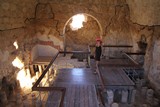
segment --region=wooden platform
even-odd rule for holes
[[[142,67],[139,65],[137,65],[130,60],[126,59],[102,59],[99,64],[100,65],[106,66],[109,67]]]
[[[58,72],[56,77],[54,81],[56,82],[54,83],[65,83],[72,84],[81,85],[79,84],[85,85],[83,84],[87,85],[90,84],[88,85],[92,84],[93,85],[98,84],[97,77],[98,76],[94,75],[92,70],[88,68],[75,68],[71,69],[72,68],[68,69],[60,69]]]
[[[127,100],[129,104],[131,101],[132,96],[132,92],[134,89],[135,84],[134,83],[125,73],[123,70],[123,68],[127,67],[136,67],[134,65],[132,66],[132,64],[129,66],[128,65],[128,63],[123,60],[117,59],[113,59],[111,60],[105,60],[105,61],[103,60],[99,65],[99,72],[100,72],[102,76],[101,79],[103,83],[105,88],[108,89],[114,90],[113,91],[115,94],[117,90],[128,90],[128,93],[129,91],[127,98],[128,98]],[[120,65],[122,66],[117,66]],[[115,95],[116,97],[116,94]]]
[[[57,87],[64,87],[66,88],[66,92],[64,100],[64,107],[99,107],[97,97],[96,91],[95,84],[98,84],[97,76],[92,73],[91,69],[83,68],[75,68],[73,69],[63,69],[59,70],[52,86]],[[45,106],[48,107],[58,107],[59,102],[61,95],[61,93],[59,92],[50,92],[50,93]]]
[[[61,69],[57,72],[56,76],[52,85],[54,87],[65,87],[66,89],[66,93],[64,99],[64,104],[63,102],[64,107],[99,107],[95,85],[100,85],[98,75],[93,74],[93,72],[95,69],[95,63],[94,61],[90,63],[92,64],[91,68],[72,68]],[[134,88],[134,84],[130,79],[125,73],[122,69],[123,68],[126,66],[128,67],[128,65],[134,67],[132,66],[136,65],[131,62],[128,62],[128,60],[116,59],[111,59],[107,60],[102,60],[99,65],[99,71],[101,72],[105,87],[108,89],[108,88],[114,90],[120,89],[121,90],[126,89],[124,90],[129,90],[128,101],[129,103],[131,100],[132,91]],[[58,107],[62,93],[57,91],[53,91],[55,92],[50,92],[46,103],[45,106],[48,107]]]
[[[139,66],[138,66],[131,61],[126,59],[104,59],[100,61],[99,66],[99,71],[101,72],[103,81],[104,83],[104,85],[111,86],[133,86],[135,85],[131,79],[126,75],[123,69],[126,68],[139,68]]]
[[[99,107],[96,93],[95,86],[93,85],[73,85],[65,84],[61,85],[63,84],[59,84],[55,86],[61,86],[66,87],[66,92],[64,100],[64,107]],[[55,92],[51,92],[48,98],[46,105],[46,107],[58,107],[60,96],[61,98],[61,93]]]
[[[121,68],[111,67],[109,67],[101,65],[99,67],[100,72],[102,73],[104,82],[105,84],[103,85],[110,86],[115,86],[113,85],[118,86],[134,86],[134,84],[130,79]]]

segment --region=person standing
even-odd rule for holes
[[[100,61],[102,52],[102,40],[99,38],[97,38],[96,41],[95,49],[95,53],[96,67],[96,71],[93,73],[98,73],[98,69],[97,71],[98,68],[98,65]]]
[[[102,51],[102,42],[101,38],[97,38],[96,40],[95,53],[96,67],[96,69],[94,73],[97,74],[97,72],[100,79],[102,87],[102,89],[105,93],[106,90],[104,86],[104,84],[101,78],[102,77],[100,72],[98,68],[99,63],[101,59]]]

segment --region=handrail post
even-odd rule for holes
[[[39,91],[39,96],[41,102],[42,100],[41,95],[41,91]],[[39,84],[39,87],[41,87],[41,84]]]
[[[91,52],[89,44],[88,46],[88,54],[87,55],[88,59],[87,60],[88,66],[90,69],[91,64],[90,66],[90,54]]]
[[[49,85],[49,78],[50,72],[49,74],[50,70],[50,67],[48,70],[48,78],[47,76],[48,79],[47,80]]]

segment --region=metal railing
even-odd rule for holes
[[[48,92],[53,91],[58,91],[62,92],[62,95],[60,99],[59,107],[63,107],[64,97],[65,97],[66,89],[65,87],[55,87],[47,86],[49,87],[41,86],[41,82],[43,78],[44,78],[48,71],[48,74],[47,79],[48,77],[47,81],[49,81],[49,72],[51,67],[58,56],[60,54],[72,54],[77,53],[86,54],[88,55],[88,59],[87,62],[89,66],[90,64],[89,60],[90,62],[90,50],[88,45],[88,51],[72,51],[64,52],[66,51],[57,52],[56,54],[52,59],[45,69],[42,73],[41,75],[35,83],[32,88],[32,91],[39,91],[39,96],[41,93],[41,91],[50,91]],[[41,101],[41,97],[40,95],[40,99]]]
[[[128,50],[134,47],[132,45],[102,45],[102,55],[103,57],[106,57],[107,54],[109,58],[116,58],[116,57],[121,57],[121,56],[119,56],[120,54],[119,53],[122,49],[126,49]],[[118,48],[117,49],[121,49],[118,51],[116,50],[117,52],[115,52],[115,55],[112,54],[110,54],[113,50],[112,49]],[[90,48],[92,48],[95,47],[95,45],[90,45]],[[106,53],[107,50],[109,51]],[[106,49],[108,49],[106,50]],[[111,55],[111,56],[110,56]]]
[[[58,91],[62,92],[62,97],[61,95],[59,107],[63,107],[64,97],[65,97],[66,89],[65,87],[50,87],[52,86],[45,87],[40,85],[42,84],[40,84],[45,75],[49,72],[51,67],[58,56],[60,54],[77,54],[75,53],[80,54],[78,53],[83,54],[87,54],[87,62],[90,68],[90,56],[91,52],[90,48],[94,46],[88,46],[88,51],[65,51],[57,52],[56,54],[52,59],[45,69],[42,73],[41,75],[35,83],[32,88],[33,91],[40,91],[38,92],[45,91],[50,91],[48,92],[53,91]],[[103,90],[105,86],[104,85],[104,80],[103,80],[101,72],[99,70],[99,75],[98,73],[101,82],[102,88]],[[125,53],[123,54],[125,55],[137,65],[138,65],[138,63],[134,61],[130,56]],[[109,45],[106,47],[133,47],[131,46],[113,46]],[[50,80],[48,79],[47,79],[48,82]],[[49,78],[49,76],[47,77]]]
[[[103,47],[110,47],[121,48],[119,47],[124,48],[132,48],[134,46],[130,45],[103,45]],[[95,45],[90,45],[90,47],[95,47]]]
[[[63,55],[70,54],[87,54],[87,64],[89,68],[90,66],[90,57],[91,51],[90,50],[90,46],[88,44],[88,51],[65,51],[67,52],[63,51],[59,52],[61,54],[65,54]]]
[[[66,88],[64,87],[44,87],[40,85],[41,80],[43,79],[45,75],[49,70],[49,68],[50,68],[57,57],[59,53],[58,51],[56,54],[46,68],[36,82],[33,86],[32,89],[32,91],[40,91],[38,92],[45,91],[58,91],[62,92],[62,94],[60,102],[59,107],[63,107],[63,103],[66,90]]]

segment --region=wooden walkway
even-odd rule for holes
[[[98,104],[98,103],[95,87],[94,85],[66,85],[68,84],[64,85],[60,84],[56,86],[61,86],[66,87],[66,92],[64,100],[64,107],[99,107]],[[51,92],[48,98],[46,105],[46,107],[58,107],[59,103],[59,100],[61,96],[61,93],[59,92]]]
[[[57,75],[54,81],[53,86],[56,87],[64,87],[66,88],[66,92],[64,100],[64,107],[99,107],[96,91],[95,84],[98,84],[97,77],[97,76],[92,73],[91,69],[77,68],[73,68],[75,69],[61,69],[59,70]],[[55,92],[50,92],[50,93],[45,106],[48,107],[58,107],[60,101],[61,95],[63,93],[54,91]]]
[[[135,84],[134,83],[126,74],[123,70],[123,68],[130,67],[136,67],[135,64],[133,64],[125,60],[115,59],[112,59],[108,60],[103,60],[99,65],[99,70],[102,76],[101,79],[105,88],[108,89],[112,89],[110,90],[114,91],[114,95],[115,97],[113,98],[120,102],[121,97],[120,99],[119,97],[121,96],[116,97],[118,96],[116,96],[116,91],[119,90],[128,90],[129,94],[128,92],[127,100],[129,104],[131,102],[132,94],[132,93],[134,89]],[[118,97],[119,99],[117,100]]]
[[[99,70],[102,76],[101,79],[104,85],[107,86],[118,86],[119,89],[121,85],[123,89],[124,86],[131,88],[129,89],[133,89],[134,85],[135,85],[131,79],[127,76],[123,69],[126,68],[141,68],[141,65],[138,65],[133,62],[133,61],[126,59],[102,59],[99,64]]]
[[[126,59],[103,59],[100,61],[100,65],[106,66],[109,67],[142,67],[139,65],[137,65],[130,60]]]
[[[95,69],[95,61],[91,62],[91,68],[82,68],[62,69],[58,70],[56,77],[54,78],[53,87],[65,87],[66,89],[66,91],[64,99],[64,104],[63,102],[64,107],[100,107],[99,102],[97,98],[97,95],[95,85],[101,85],[99,82],[98,76],[93,74],[93,72]],[[122,68],[127,67],[133,67],[134,65],[133,63],[126,61],[128,60],[116,59],[111,59],[107,60],[103,60],[100,62],[99,69],[102,75],[102,78],[107,89],[114,89],[112,90],[119,89],[125,89],[129,90],[128,102],[132,101],[131,100],[132,91],[134,88],[134,84],[127,76],[122,69]],[[61,92],[55,91],[54,92],[50,92],[46,103],[45,106],[46,107],[58,107],[59,105],[62,94]]]
[[[111,67],[103,66],[101,66],[100,64],[99,69],[102,74],[102,75],[106,75],[104,76],[103,77],[104,82],[105,84],[103,85],[109,86],[113,86],[113,85],[117,86],[115,85],[120,86],[134,86],[135,85],[131,80],[125,73],[122,69],[122,68]]]

